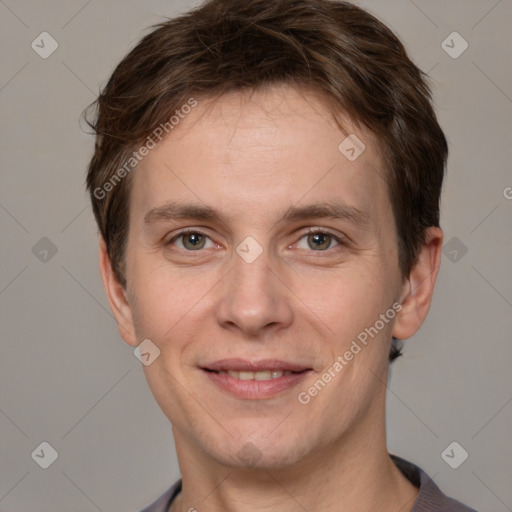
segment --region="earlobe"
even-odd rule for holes
[[[119,332],[125,342],[132,346],[136,346],[138,343],[134,328],[131,307],[128,300],[126,290],[119,282],[113,270],[104,239],[100,238],[99,249],[100,270],[103,283],[109,303],[110,307],[118,325]]]
[[[440,265],[443,236],[442,230],[437,227],[432,227],[427,230],[425,237],[425,242],[420,251],[417,261],[404,285],[401,299],[402,309],[395,319],[392,335],[399,339],[406,339],[415,334],[422,324],[428,314]]]

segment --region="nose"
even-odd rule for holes
[[[228,273],[222,283],[221,294],[217,311],[217,321],[222,327],[233,331],[237,330],[254,337],[261,337],[271,331],[275,331],[286,328],[292,323],[293,315],[291,304],[292,293],[285,283],[284,275],[280,271],[278,265],[274,264],[268,256],[268,251],[264,251],[250,264],[237,254],[233,256],[234,261],[232,270]]]

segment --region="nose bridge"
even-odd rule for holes
[[[259,294],[265,295],[267,299],[271,299],[270,278],[272,276],[271,267],[271,260],[267,250],[263,251],[258,255],[252,255],[249,253],[254,259],[245,259],[244,255],[239,255],[243,248],[241,245],[233,260],[233,267],[231,287],[231,292],[242,296],[255,297]]]
[[[291,312],[288,295],[284,286],[275,275],[276,271],[268,250],[255,244],[253,240],[246,240],[239,245],[236,252],[233,256],[233,268],[226,277],[227,281],[223,290],[218,311],[218,322],[225,325],[235,325],[243,331],[254,334],[271,324],[285,326],[291,321]]]

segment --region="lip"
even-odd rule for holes
[[[204,365],[201,369],[204,375],[216,386],[227,393],[240,399],[253,400],[269,399],[296,386],[309,374],[312,369],[300,364],[279,360],[268,360],[251,361],[240,359],[223,359]],[[256,372],[265,370],[276,370],[286,372],[295,372],[280,377],[268,380],[239,380],[225,373],[215,373],[222,371],[241,371]]]
[[[306,366],[299,364],[276,359],[266,359],[257,361],[253,360],[247,360],[239,358],[232,358],[228,359],[223,359],[202,365],[202,369],[217,371],[250,371],[254,372],[266,370],[290,371],[299,372],[312,369]]]

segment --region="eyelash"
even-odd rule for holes
[[[347,243],[344,237],[337,236],[330,232],[319,228],[308,228],[293,245],[297,244],[301,240],[305,237],[312,234],[321,234],[330,236],[334,241],[338,243],[335,247],[324,250],[317,250],[319,251],[310,250],[307,252],[326,253],[339,249],[347,245]],[[200,230],[193,228],[185,228],[165,243],[165,246],[170,246],[181,237],[192,233],[201,235],[211,240],[211,238],[205,233]],[[189,253],[199,253],[203,251],[200,249],[196,251],[182,249],[176,249],[176,250]]]

